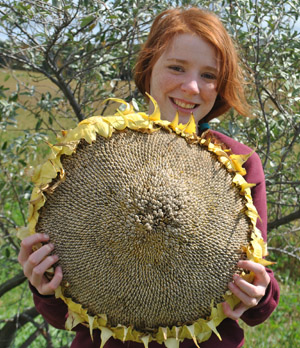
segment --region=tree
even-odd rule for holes
[[[2,273],[1,277],[0,294],[12,306],[6,305],[7,314],[0,323],[0,334],[1,346],[8,347],[15,341],[17,346],[27,347],[32,342],[49,347],[66,345],[69,339],[61,334],[59,344],[56,335],[36,313],[26,293],[25,277],[17,263],[19,242],[16,238],[16,230],[26,225],[27,205],[32,186],[26,176],[27,167],[44,156],[47,147],[44,142],[53,138],[62,128],[74,126],[76,122],[95,114],[111,113],[111,106],[100,102],[108,97],[117,96],[137,103],[141,108],[144,102],[132,82],[132,72],[137,51],[147,34],[151,22],[156,13],[170,6],[170,1],[128,1],[116,0],[104,1],[70,0],[34,1],[0,0],[0,32],[2,36],[0,61],[6,72],[4,84],[14,80],[16,88],[0,88],[0,215],[1,251],[0,258]],[[239,44],[241,63],[248,72],[248,99],[253,109],[253,118],[244,118],[230,111],[221,121],[213,123],[215,128],[255,148],[261,157],[265,169],[269,207],[269,248],[274,259],[280,259],[279,270],[293,272],[300,261],[299,228],[299,130],[299,33],[293,29],[299,14],[299,0],[287,1],[240,0],[220,1],[200,1],[201,5],[218,12],[232,36]],[[199,1],[172,1],[172,5],[199,5]],[[24,334],[20,328],[25,325],[31,328]],[[16,69],[23,69],[21,78]]]
[[[299,193],[299,151],[300,115],[299,98],[300,86],[299,82],[300,72],[297,66],[300,52],[299,32],[294,30],[295,21],[299,18],[299,1],[280,2],[256,1],[252,2],[244,1],[229,1],[227,7],[224,8],[230,18],[230,30],[237,41],[241,44],[240,48],[242,61],[249,74],[249,79],[253,82],[253,86],[249,92],[249,99],[253,107],[256,118],[245,120],[239,118],[237,122],[232,119],[226,122],[230,133],[256,149],[262,160],[266,176],[267,192],[268,197],[269,221],[268,225],[270,250],[288,255],[296,260],[300,261],[299,246],[299,220],[300,216]]]

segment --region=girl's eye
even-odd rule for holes
[[[215,74],[211,73],[203,73],[201,76],[206,79],[215,80],[217,79],[217,76]]]
[[[177,72],[183,72],[184,70],[182,67],[178,66],[169,66],[169,70],[170,69]]]

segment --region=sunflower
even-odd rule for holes
[[[56,290],[56,297],[60,298],[67,304],[69,311],[66,328],[71,329],[79,323],[88,326],[92,335],[93,329],[100,328],[102,345],[111,337],[143,343],[147,347],[149,342],[154,340],[173,348],[186,338],[193,339],[196,345],[208,339],[213,331],[221,339],[216,327],[225,319],[221,304],[226,299],[233,308],[239,300],[227,290],[227,285],[236,271],[250,282],[252,277],[236,267],[239,259],[249,259],[265,265],[269,263],[262,258],[267,254],[266,246],[256,225],[258,215],[251,198],[251,185],[243,177],[246,173],[242,165],[250,155],[235,155],[211,141],[209,134],[198,138],[193,115],[186,125],[178,124],[178,114],[172,122],[162,120],[157,103],[150,97],[155,107],[151,115],[135,112],[132,106],[119,99],[114,100],[126,105],[125,111],[118,110],[115,115],[106,117],[96,116],[83,121],[74,129],[64,132],[55,145],[49,144],[52,152],[46,162],[36,168],[32,179],[35,185],[31,197],[27,230],[19,238],[35,233],[47,233],[55,246],[64,275],[62,285]]]

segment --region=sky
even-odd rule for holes
[[[294,29],[300,33],[300,16],[296,23]],[[4,34],[0,32],[0,40],[3,41],[7,38]]]
[[[296,31],[300,32],[300,17],[296,23],[295,28]]]

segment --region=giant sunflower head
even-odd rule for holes
[[[195,344],[207,340],[213,331],[219,336],[216,328],[225,317],[220,303],[226,299],[233,307],[238,301],[228,290],[227,285],[235,272],[242,273],[236,266],[239,259],[247,258],[265,264],[266,246],[256,225],[257,213],[252,201],[250,189],[253,185],[246,182],[243,177],[245,170],[241,167],[247,156],[231,155],[219,145],[213,144],[208,137],[203,138],[196,135],[196,126],[192,116],[187,125],[178,124],[177,117],[171,122],[161,120],[159,108],[153,99],[155,109],[153,114],[135,113],[133,107],[120,100],[116,100],[127,105],[125,112],[118,110],[117,115],[105,117],[92,117],[81,122],[75,129],[63,132],[56,145],[50,145],[51,153],[47,161],[37,168],[32,179],[35,185],[30,202],[28,233],[47,233],[55,247],[64,276],[63,283],[55,293],[68,305],[69,311],[66,327],[70,329],[79,323],[89,326],[91,331],[96,328],[101,330],[102,346],[110,337],[141,342],[147,347],[149,341],[155,340],[169,347],[176,347],[185,338],[193,339]]]

